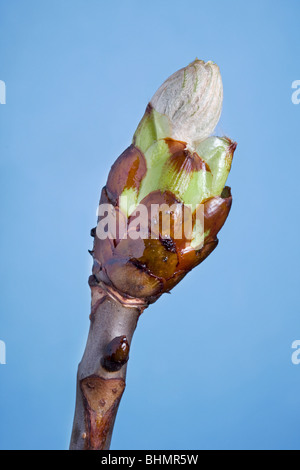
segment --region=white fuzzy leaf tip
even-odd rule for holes
[[[210,61],[206,63],[204,61],[196,59],[195,61],[171,75],[161,86],[153,96],[150,103],[157,112],[167,115],[170,120],[172,128],[172,138],[186,142],[192,147],[195,148],[199,142],[205,139],[213,133],[218,122],[221,114],[223,98],[223,89],[220,71],[218,66]]]

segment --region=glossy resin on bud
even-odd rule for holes
[[[103,237],[98,230],[94,231],[94,264],[93,273],[96,280],[103,282],[124,297],[141,299],[148,303],[155,301],[162,293],[170,291],[189,271],[199,264],[214,250],[218,243],[217,235],[225,222],[230,211],[232,200],[230,188],[225,186],[237,144],[227,137],[210,136],[218,122],[221,113],[223,93],[222,82],[219,68],[211,62],[195,60],[192,64],[176,72],[161,86],[150,101],[134,135],[132,145],[122,153],[111,168],[106,185],[102,192],[100,205],[111,205],[116,221],[113,237]],[[170,225],[166,230],[166,219]],[[100,216],[98,222],[104,221]]]

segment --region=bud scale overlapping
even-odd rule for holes
[[[236,145],[228,138],[210,137],[220,117],[223,93],[221,77],[216,64],[196,60],[187,67],[177,72],[162,85],[150,102],[133,138],[132,145],[125,150],[112,166],[106,185],[102,191],[100,205],[111,205],[116,219],[116,230],[113,237],[101,237],[94,229],[93,274],[96,281],[106,284],[124,297],[141,299],[147,303],[153,302],[165,292],[169,292],[189,271],[206,259],[218,244],[217,235],[227,219],[232,203],[231,190],[225,186]],[[136,236],[137,227],[141,230],[141,207],[148,218],[142,228],[147,236]],[[169,222],[169,231],[164,228],[164,211]]]

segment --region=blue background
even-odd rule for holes
[[[238,145],[229,182],[233,189],[234,203],[230,217],[221,233],[219,246],[206,262],[189,274],[170,296],[165,296],[143,314],[133,340],[126,392],[122,398],[111,449],[299,449],[300,389],[300,367],[291,364],[292,342],[300,338],[299,303],[299,138],[300,106],[291,104],[292,82],[300,78],[300,1],[177,1],[15,0],[0,0],[0,78],[7,84],[7,104],[0,106],[1,244],[1,299],[0,338],[7,344],[7,365],[0,365],[0,447],[4,449],[63,449],[68,447],[74,410],[76,370],[84,348],[89,326],[90,293],[87,283],[92,261],[87,251],[93,244],[88,232],[95,224],[98,199],[111,165],[128,144],[152,94],[169,75],[190,62],[196,57],[217,62],[221,69],[225,95],[223,113],[217,132],[234,138]]]

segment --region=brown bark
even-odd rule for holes
[[[126,371],[130,345],[142,308],[137,306],[125,306],[117,300],[113,298],[98,286],[92,286],[92,312],[90,317],[91,323],[86,348],[81,362],[78,367],[76,407],[71,441],[70,450],[109,450],[114,423],[121,398],[125,388]]]

